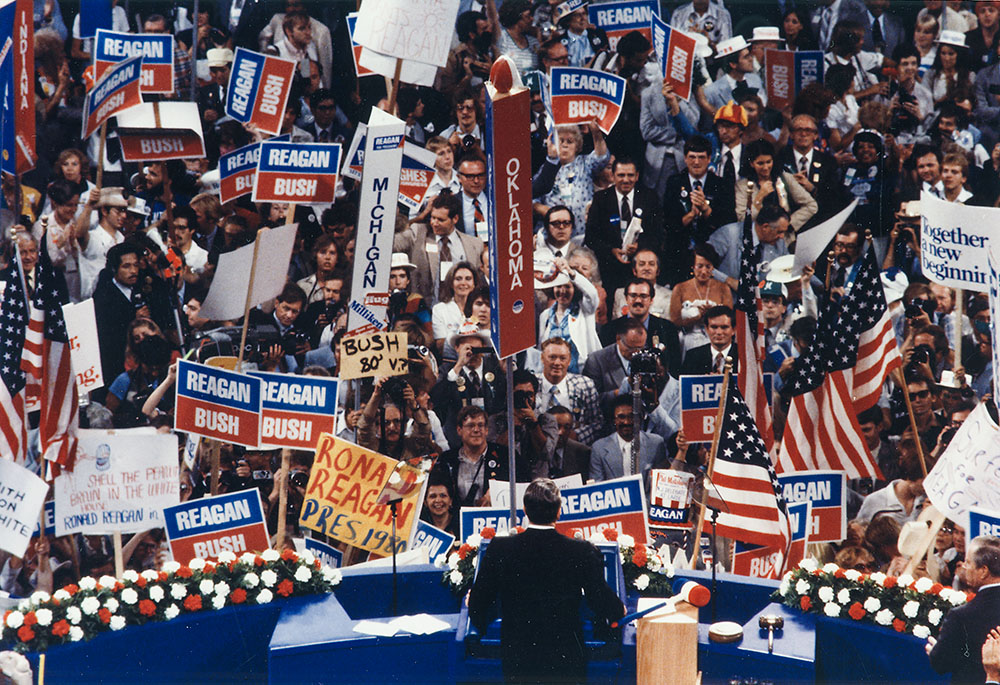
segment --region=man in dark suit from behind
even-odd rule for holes
[[[1000,625],[1000,538],[989,536],[978,536],[972,540],[967,549],[966,555],[957,572],[964,588],[975,591],[975,597],[966,604],[951,609],[945,616],[938,638],[929,637],[926,647],[931,667],[938,673],[952,673],[952,683],[982,683],[986,680],[982,659],[982,648],[991,630]]]
[[[625,612],[617,593],[605,583],[601,553],[591,543],[566,537],[556,531],[553,525],[560,515],[561,499],[558,487],[551,479],[535,479],[526,490],[523,501],[529,525],[526,531],[515,536],[494,538],[483,555],[477,577],[469,598],[470,618],[479,632],[484,633],[495,614],[496,602],[500,601],[502,615],[501,644],[503,671],[507,682],[582,682],[586,680],[586,658],[580,614],[581,591],[594,614],[595,625],[620,618]]]

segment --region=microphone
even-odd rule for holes
[[[675,594],[668,599],[644,610],[628,614],[611,624],[611,628],[616,628],[665,607],[673,609],[681,602],[686,602],[696,607],[704,607],[709,603],[711,596],[709,589],[696,582],[679,579],[674,582],[672,589]]]

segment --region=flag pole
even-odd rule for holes
[[[283,547],[285,539],[285,532],[287,517],[287,502],[288,482],[291,450],[288,448],[284,448],[281,454],[281,463],[282,477],[279,486],[277,529],[274,548],[280,552]]]
[[[719,404],[715,419],[713,439],[706,471],[705,480],[710,483],[712,478],[724,414],[729,392],[729,384],[733,363],[731,357],[727,357],[724,367],[722,387]],[[699,510],[693,526],[694,542],[690,568],[695,569],[698,561],[700,548],[701,528],[704,522],[707,505],[707,490],[699,505]]]
[[[963,327],[964,305],[964,289],[960,288],[955,290],[955,298],[954,313],[955,321],[953,333],[953,346],[955,358],[952,368],[959,367],[965,368],[962,362],[962,347]],[[964,373],[959,383],[960,387],[965,385]]]
[[[916,421],[903,370],[898,367],[895,370],[896,379],[902,390],[910,425],[913,432],[919,459],[922,474],[925,478],[928,473],[922,443],[918,431]]]
[[[107,120],[101,124],[99,143],[99,151],[96,175],[96,187],[98,191],[102,188],[103,176],[103,166],[106,146],[107,128]]]
[[[268,230],[262,227],[257,233],[254,242],[253,258],[251,266],[250,276],[245,301],[242,330],[237,363],[235,371],[241,372],[242,370],[248,327],[248,320],[251,307],[253,286],[255,278],[260,241],[260,237],[263,231]],[[293,209],[290,205],[289,210]]]

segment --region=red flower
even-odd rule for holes
[[[231,592],[230,597],[231,601],[235,604],[240,604],[246,601],[246,591],[242,588],[237,588]]]
[[[198,611],[202,609],[202,599],[200,595],[196,594],[192,594],[187,596],[184,601],[183,604],[186,609],[190,611]]]
[[[60,637],[67,635],[70,630],[70,624],[65,620],[60,620],[53,624],[52,629],[52,635]]]
[[[34,611],[29,611],[24,617],[23,621],[23,625],[27,626],[31,626],[37,623],[37,618]]]
[[[281,554],[280,558],[285,561],[297,561],[298,556],[294,550],[290,549],[285,549]]]
[[[35,638],[35,633],[30,627],[26,625],[22,625],[17,632],[18,638],[23,642],[29,642]]]
[[[139,601],[138,608],[140,613],[145,616],[153,616],[156,611],[156,606],[154,602],[148,599],[144,599]]]
[[[116,593],[120,593],[124,588],[124,585],[120,582],[116,582],[113,588],[113,589]]]
[[[602,533],[606,540],[611,541],[617,541],[619,533],[616,528],[604,528]]]
[[[320,561],[316,558],[313,563],[314,568],[317,570],[321,569],[322,565]]]
[[[181,566],[176,572],[176,576],[183,578],[190,578],[193,574],[191,569],[187,566]]]
[[[928,591],[929,594],[938,595],[944,586],[940,583],[934,583]]]
[[[3,615],[2,621],[0,621],[0,626],[5,625],[6,623],[7,618],[12,612],[12,610],[7,610]]]
[[[480,534],[483,539],[488,540],[492,539],[496,536],[496,531],[494,527],[487,527],[482,530]]]
[[[159,582],[163,582],[167,580],[168,576],[167,572],[161,571],[159,572],[158,573],[158,580]]]
[[[294,589],[294,585],[291,580],[285,579],[278,584],[276,593],[284,597],[289,597],[292,593]]]
[[[851,605],[848,613],[851,618],[855,620],[859,620],[864,617],[867,613],[860,602],[856,602]]]
[[[519,534],[524,532],[525,530],[525,528],[521,526],[516,526],[515,528],[515,532]]]
[[[260,567],[264,565],[264,561],[262,557],[258,555],[256,555],[254,559],[254,564],[256,567]]]
[[[100,621],[105,624],[109,624],[111,617],[111,612],[105,607],[101,607],[98,612],[98,616]]]
[[[142,576],[141,575],[135,580],[135,585],[139,587],[140,588],[145,588],[147,584],[147,580]]]
[[[812,606],[811,597],[805,595],[800,598],[800,606],[803,611],[809,611]]]
[[[971,600],[974,599],[976,595],[976,593],[971,591],[967,591],[966,594],[967,602],[973,601]]]
[[[890,589],[896,587],[897,583],[897,578],[892,576],[887,576],[884,581],[883,585],[886,589]]]
[[[457,552],[460,560],[464,560],[467,556],[473,549],[470,545],[463,543]]]
[[[634,565],[640,568],[644,567],[648,560],[647,554],[645,546],[637,546],[633,552],[632,561]]]
[[[207,562],[203,569],[203,573],[207,575],[210,574],[214,574],[216,569],[216,565],[211,562]]]
[[[898,632],[903,632],[905,628],[906,624],[903,620],[897,618],[893,621],[892,625],[894,629]]]
[[[843,579],[847,576],[842,568],[838,568],[834,573],[835,578],[839,578]]]
[[[78,585],[74,584],[70,584],[63,588],[66,592],[72,595],[79,591]]]

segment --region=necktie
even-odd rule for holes
[[[703,186],[700,180],[695,180],[693,184],[693,190],[701,190]]]
[[[480,202],[477,198],[473,200],[474,212],[474,219],[477,225],[481,222],[485,221],[485,219]],[[472,234],[475,234],[475,230],[473,230]]]
[[[440,257],[440,262],[452,262],[452,257],[449,239],[445,236],[439,237]]]
[[[724,165],[723,176],[724,180],[729,184],[735,186],[736,174],[734,159],[731,151],[727,151],[725,157],[726,160]]]
[[[549,408],[560,406],[562,406],[559,400],[558,395],[559,391],[557,386],[552,386],[550,390]]]
[[[623,230],[626,229],[632,217],[632,213],[627,195],[622,198],[620,219]]]
[[[481,396],[481,387],[478,374],[474,371],[466,371],[466,375],[471,397],[477,397]]]
[[[715,352],[715,361],[713,367],[713,373],[722,373],[724,366],[724,360],[723,356],[721,352]]]
[[[329,130],[325,129],[321,129],[319,133],[319,142],[324,143],[329,142]]]
[[[804,155],[799,158],[799,170],[802,174],[807,172],[808,162],[807,157]]]
[[[885,43],[883,34],[878,17],[873,21],[871,29],[873,45],[875,49],[881,52]]]

